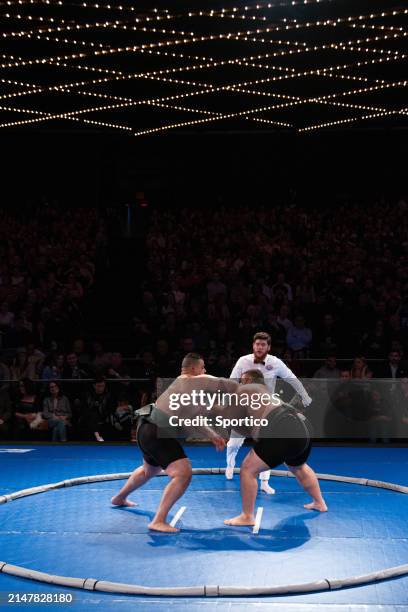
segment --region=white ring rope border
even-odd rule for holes
[[[0,561],[0,572],[23,578],[65,587],[78,588],[93,591],[99,591],[122,594],[173,597],[233,597],[286,595],[334,590],[345,588],[365,585],[402,576],[408,575],[408,564],[401,565],[358,576],[354,576],[341,579],[324,579],[313,582],[273,586],[269,587],[255,586],[248,587],[234,586],[207,585],[183,587],[148,587],[137,585],[100,580],[92,578],[81,578],[53,575]],[[125,479],[130,477],[130,473],[104,474],[74,478],[22,490],[9,494],[0,496],[0,505],[13,501],[20,498],[52,490],[84,484]],[[408,495],[408,487],[392,483],[362,478],[358,478],[325,474],[316,474],[320,480],[336,481],[365,486],[386,489]],[[193,474],[202,475],[225,474],[225,468],[194,468]],[[294,477],[289,471],[271,470],[272,476],[285,477]],[[234,473],[239,473],[240,469],[235,469]],[[158,476],[165,476],[164,472]]]

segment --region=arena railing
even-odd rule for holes
[[[356,442],[365,441],[406,441],[408,437],[408,379],[366,379],[334,378],[330,379],[300,378],[305,388],[312,399],[310,406],[303,408],[301,400],[287,381],[278,379],[273,390],[283,402],[292,404],[306,415],[311,424],[314,438],[327,442],[340,441]],[[130,415],[143,404],[153,402],[174,379],[125,378],[127,379],[106,379],[106,389],[109,394],[106,407],[108,420],[115,428],[115,422],[121,420],[121,414],[127,411]],[[94,379],[57,381],[63,394],[68,397],[72,411],[73,434],[71,440],[84,439],[80,424],[86,414],[90,415],[94,409],[92,405],[99,401],[97,395],[95,400]],[[21,407],[19,403],[21,399],[19,381],[0,381],[0,422],[0,439],[19,439],[12,435],[15,430],[15,412],[28,411],[26,406]],[[44,408],[44,399],[47,395],[49,381],[38,380],[34,381],[36,397],[33,412],[43,413]],[[36,430],[30,432],[26,427],[29,440],[36,439]],[[47,440],[51,437],[42,433],[37,439]],[[128,438],[124,436],[123,441],[130,440],[134,433],[132,429]]]

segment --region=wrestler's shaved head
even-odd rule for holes
[[[197,365],[198,362],[204,359],[198,353],[194,353],[192,352],[187,354],[186,354],[182,362],[182,368],[188,368],[192,366]]]
[[[187,353],[183,359],[182,364],[182,371],[187,371],[193,374],[198,374],[205,373],[204,365],[204,361],[201,355],[197,353]]]

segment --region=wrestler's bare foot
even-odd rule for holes
[[[304,508],[308,509],[309,510],[315,510],[321,512],[327,512],[328,508],[326,504],[323,502],[324,503],[319,503],[314,501],[308,504],[304,504]]]
[[[252,515],[248,515],[243,513],[239,515],[230,519],[228,519],[224,520],[224,524],[228,525],[239,526],[253,526],[255,523],[255,517]]]
[[[150,530],[162,532],[167,533],[178,533],[180,530],[177,528],[173,527],[169,524],[164,522],[157,522],[153,521],[147,526]]]
[[[129,507],[133,507],[138,505],[134,502],[130,501],[125,498],[121,498],[119,495],[115,495],[117,496],[112,497],[111,501],[112,505],[118,506]]]

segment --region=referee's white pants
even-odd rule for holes
[[[236,455],[243,444],[246,438],[239,436],[235,431],[231,431],[232,434],[227,444],[227,467],[234,468],[235,466]],[[259,473],[259,479],[263,481],[268,481],[270,477],[270,471],[269,470]]]

